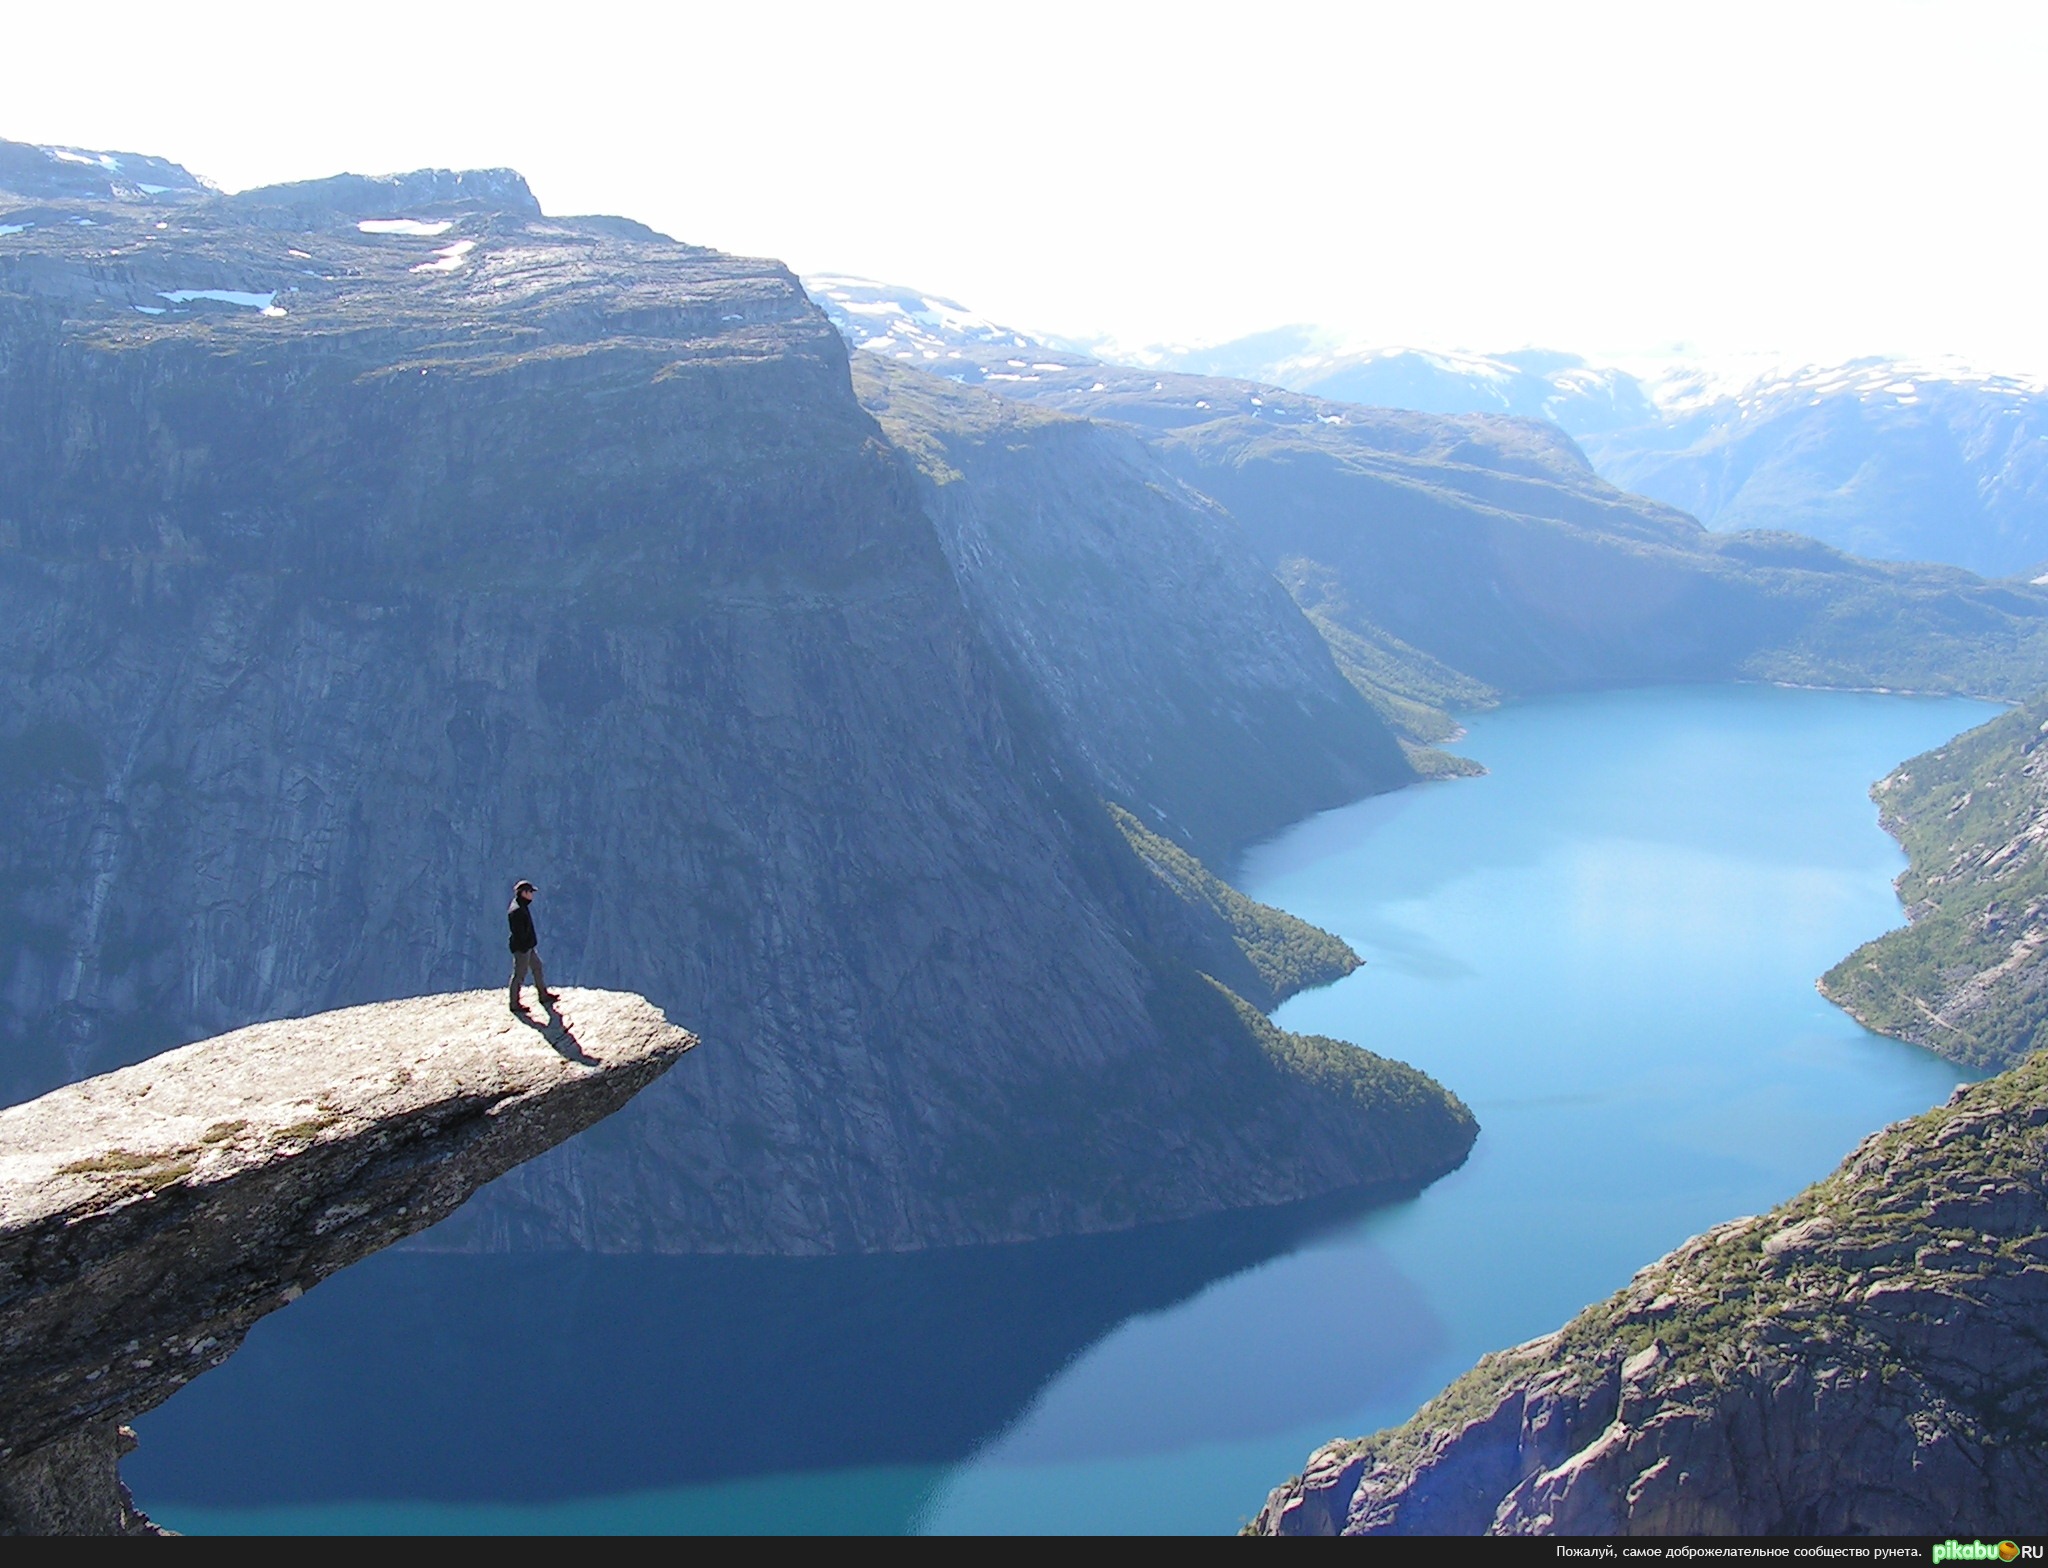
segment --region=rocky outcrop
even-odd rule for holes
[[[1831,1176],[1770,1215],[1723,1224],[1642,1271],[1628,1288],[1547,1338],[1487,1358],[1400,1428],[1318,1450],[1302,1475],[1274,1492],[1253,1527],[1267,1533],[1947,1535],[1958,1531],[2009,1532],[2048,1512],[2048,1414],[2038,1397],[2048,1366],[2048,1062],[2040,1054],[2007,1074],[1958,1090],[1946,1106],[1871,1136]]]
[[[1883,823],[1907,852],[1910,865],[1897,881],[1910,923],[1862,946],[1821,977],[1820,991],[1870,1028],[1918,1044],[1971,1067],[1988,1070],[2012,1064],[2048,1042],[2048,753],[2048,701],[2037,699],[1901,765],[1872,789]]]
[[[638,996],[572,989],[550,1015],[511,1016],[499,991],[390,1002],[242,1029],[0,1111],[0,1532],[129,1533],[147,1528],[117,1478],[127,1422],[234,1352],[252,1324],[351,1262],[442,1219],[485,1183],[616,1111],[697,1043]]]

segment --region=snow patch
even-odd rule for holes
[[[33,223],[21,223],[19,224],[0,224],[0,237],[9,236],[23,232],[33,227]]]
[[[117,172],[121,166],[119,160],[107,154],[90,154],[71,149],[53,147],[44,149],[50,156],[59,161]]]
[[[433,237],[446,232],[454,226],[452,220],[431,221],[406,218],[362,220],[356,226],[364,234]]]
[[[166,307],[152,307],[138,304],[132,307],[138,312],[154,316],[166,314]]]
[[[436,251],[432,260],[415,265],[410,270],[415,273],[427,272],[446,273],[460,268],[476,245],[476,241],[462,240]]]
[[[169,191],[171,187],[138,182],[138,188],[146,194],[153,195],[163,194]]]
[[[176,304],[184,304],[196,300],[205,300],[256,309],[266,315],[283,316],[284,310],[274,306],[275,291],[261,293],[214,289],[182,289],[170,291],[158,291],[158,296]]]

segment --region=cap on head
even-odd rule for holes
[[[522,894],[531,894],[537,892],[535,885],[529,881],[522,880],[516,883],[514,890],[515,897]]]

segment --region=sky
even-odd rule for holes
[[[508,165],[523,171],[548,212],[619,212],[696,243],[922,287],[1024,329],[1137,343],[1209,343],[1288,322],[1316,322],[1356,342],[1491,351],[1541,345],[1615,359],[1668,353],[1827,362],[1867,353],[1959,358],[1987,370],[2048,373],[2048,314],[2038,299],[2048,208],[2040,199],[2048,5],[1909,0],[1378,4],[899,3],[432,5],[420,2],[199,14],[105,0],[83,10],[0,0],[0,138],[167,155],[229,189],[340,172]]]

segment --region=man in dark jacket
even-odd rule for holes
[[[537,949],[537,937],[530,906],[537,890],[531,882],[522,880],[516,884],[512,902],[508,908],[509,944],[512,960],[510,987],[510,1006],[514,1012],[526,1011],[521,998],[522,987],[526,973],[530,968],[537,995],[544,1006],[552,1007],[558,996],[546,988],[542,964]]]

